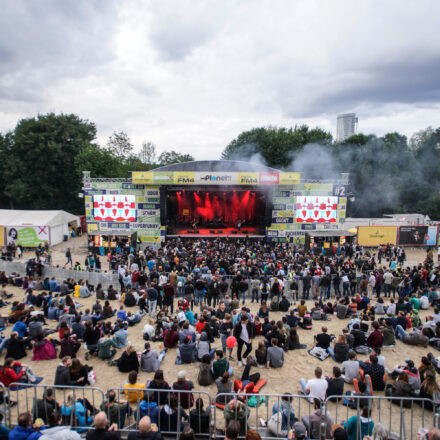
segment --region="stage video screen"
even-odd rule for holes
[[[134,222],[137,218],[137,213],[135,199],[135,195],[93,195],[93,216],[95,221],[124,222]]]
[[[296,202],[295,217],[297,223],[337,223],[338,203],[338,197],[328,196],[296,196]]]

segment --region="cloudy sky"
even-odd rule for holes
[[[226,145],[243,130],[266,125],[290,126],[303,123],[324,128],[335,134],[337,113],[354,111],[358,114],[360,132],[380,134],[396,130],[408,135],[428,126],[440,127],[440,1],[364,0],[266,0],[123,0],[1,0],[0,25],[0,131],[12,129],[20,118],[48,112],[75,113],[96,123],[100,143],[104,144],[113,131],[125,130],[138,147],[144,139],[154,142],[159,150],[172,149],[191,154],[198,159],[218,158]]]

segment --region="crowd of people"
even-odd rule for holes
[[[44,430],[61,430],[73,413],[76,427],[87,428],[95,418],[95,430],[88,433],[86,438],[94,438],[105,417],[112,423],[108,433],[122,429],[133,411],[147,416],[136,438],[157,438],[156,423],[162,432],[185,430],[187,424],[197,433],[210,431],[209,407],[205,408],[203,400],[191,398],[195,385],[187,379],[185,369],[178,372],[176,381],[170,385],[165,381],[161,365],[165,357],[172,356],[176,365],[194,365],[198,368],[197,389],[215,384],[218,394],[215,404],[224,406],[226,432],[233,421],[240,421],[240,433],[245,434],[248,428],[249,409],[242,394],[256,394],[265,383],[263,368],[283,368],[288,350],[299,350],[300,356],[313,356],[321,360],[331,357],[337,364],[325,375],[319,366],[310,380],[301,379],[299,392],[305,394],[316,410],[308,418],[296,419],[292,404],[292,395],[285,394],[265,424],[274,436],[304,436],[319,438],[321,402],[333,396],[345,397],[347,406],[360,409],[363,414],[331,432],[332,421],[329,411],[326,437],[343,438],[342,430],[351,439],[360,425],[365,435],[372,435],[375,426],[371,416],[371,397],[374,392],[384,392],[393,403],[406,405],[410,398],[423,397],[423,408],[431,410],[440,402],[440,389],[436,380],[440,365],[427,347],[440,350],[440,316],[438,291],[439,273],[431,251],[421,264],[404,268],[405,251],[386,244],[373,253],[355,245],[346,244],[327,252],[316,247],[306,252],[301,247],[268,243],[261,240],[168,240],[156,251],[137,252],[130,246],[108,256],[108,261],[117,270],[119,285],[92,286],[86,281],[47,279],[32,268],[26,275],[0,273],[1,300],[10,313],[1,317],[0,327],[13,327],[9,337],[1,335],[0,352],[6,350],[0,381],[7,387],[13,383],[34,383],[37,379],[29,367],[19,362],[32,349],[32,361],[60,358],[53,383],[59,386],[89,386],[96,380],[93,367],[77,359],[82,346],[86,351],[84,360],[99,359],[127,374],[125,401],[110,392],[101,408],[95,408],[85,399],[56,403],[49,415],[45,404],[43,423],[37,428],[30,417],[19,417],[17,428],[36,431],[44,438]],[[386,349],[396,345],[396,340],[422,348],[419,368],[414,360],[403,357],[400,364],[389,368],[386,364]],[[141,321],[138,327],[145,341],[144,350],[138,353],[127,337]],[[329,334],[327,322],[333,319],[344,320],[346,324],[339,335]],[[315,333],[314,346],[307,347],[300,340],[306,332]],[[146,383],[138,382],[139,372],[154,373],[154,378]],[[25,297],[11,296],[9,285],[23,288]],[[93,307],[83,307],[81,299],[93,297]],[[92,248],[87,263],[97,265]],[[418,313],[424,310],[429,314],[422,320]],[[37,408],[33,418],[43,418]],[[159,351],[152,347],[159,341]]]

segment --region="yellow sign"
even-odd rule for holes
[[[142,243],[160,243],[161,239],[161,237],[159,236],[141,236],[140,238]]]
[[[153,182],[153,172],[132,172],[132,183],[135,184],[152,184]]]
[[[0,226],[0,247],[4,246],[5,245],[4,236],[5,230],[4,232],[4,227],[2,226]]]
[[[279,181],[280,185],[300,184],[300,178],[301,174],[300,173],[290,172],[286,172],[284,173],[279,173]]]
[[[174,172],[174,184],[194,184],[195,182],[195,172]]]
[[[239,184],[250,185],[257,185],[259,182],[259,173],[257,172],[244,172],[242,173],[238,173],[238,182]]]
[[[362,246],[372,247],[376,247],[383,244],[396,244],[397,230],[397,226],[358,226],[358,244]]]
[[[330,242],[324,242],[324,247],[325,249],[329,249],[330,247]]]
[[[87,226],[87,232],[89,233],[95,231],[99,230],[98,229],[98,225],[95,223],[89,223]]]
[[[286,230],[286,224],[276,224],[272,223],[270,227],[267,229],[272,230]]]

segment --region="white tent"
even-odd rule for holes
[[[64,235],[69,236],[69,224],[76,227],[80,225],[80,221],[79,217],[61,210],[0,210],[0,226],[3,226],[7,235],[6,242],[10,242],[10,236],[9,231],[14,228],[27,227],[33,228],[37,234],[41,234],[41,237],[49,237],[49,244],[54,245],[63,241]],[[48,238],[41,238],[44,241]]]

